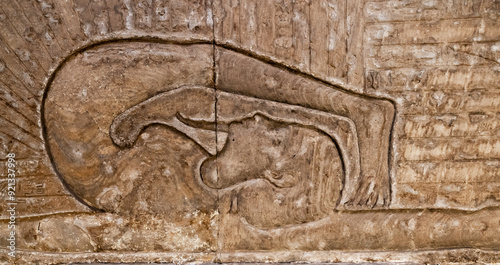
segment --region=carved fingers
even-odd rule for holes
[[[191,120],[214,124],[215,120],[215,97],[213,89],[202,87],[182,87],[177,89],[160,94],[144,101],[130,108],[119,115],[114,119],[110,129],[110,135],[114,143],[121,147],[130,147],[134,144],[142,130],[146,127],[155,124],[160,124],[175,128],[187,135],[203,147],[210,153],[214,153],[215,127],[213,130],[201,129],[195,130],[191,127],[183,123],[179,118],[186,116]]]

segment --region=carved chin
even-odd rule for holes
[[[209,158],[203,162],[201,166],[200,172],[201,174],[201,178],[204,184],[205,184],[209,187],[215,189],[220,189],[222,185],[219,183],[218,179],[217,168],[216,164],[215,159],[211,158]]]

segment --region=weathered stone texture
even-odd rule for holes
[[[315,1],[304,0],[294,1],[289,0],[277,1],[242,1],[214,0],[215,24],[215,38],[217,42],[254,52],[265,57],[271,57],[292,67],[325,79],[333,81],[340,80],[346,83],[357,85],[362,83],[363,62],[362,33],[364,28],[362,10],[362,1],[321,0]]]
[[[500,2],[494,0],[69,0],[0,0],[0,209],[0,264],[61,264],[83,262],[414,262],[421,263],[500,262]],[[8,153],[16,153],[17,255],[13,260],[7,254],[8,218]]]
[[[366,32],[365,37],[366,88],[375,91],[381,91],[395,97],[402,106],[401,126],[403,127],[398,152],[401,158],[394,181],[395,201],[393,206],[408,207],[412,204],[408,197],[420,197],[420,203],[440,208],[449,206],[465,208],[472,208],[494,204],[498,197],[498,168],[494,165],[498,163],[499,155],[497,116],[500,99],[498,87],[499,63],[499,5],[494,1],[380,1],[365,3]],[[418,178],[418,184],[406,185],[416,167],[421,167],[425,175],[441,176],[438,178]]]

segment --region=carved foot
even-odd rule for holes
[[[359,208],[367,208],[384,207],[389,205],[390,199],[390,185],[388,182],[387,178],[377,177],[373,175],[365,175],[361,177],[361,181],[355,195],[350,202],[346,204],[354,209]]]

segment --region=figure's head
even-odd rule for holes
[[[321,131],[294,124],[288,124],[277,122],[260,115],[256,115],[238,122],[234,122],[229,125],[228,139],[225,146],[218,156],[212,157],[205,160],[201,167],[201,176],[204,183],[213,188],[227,190],[239,187],[238,202],[239,213],[255,225],[266,227],[278,226],[316,220],[325,216],[333,211],[338,201],[343,183],[343,174],[342,163],[336,146],[332,139]],[[243,184],[252,180],[252,186]],[[269,214],[265,215],[259,214],[264,211]],[[277,198],[280,203],[276,203]]]

